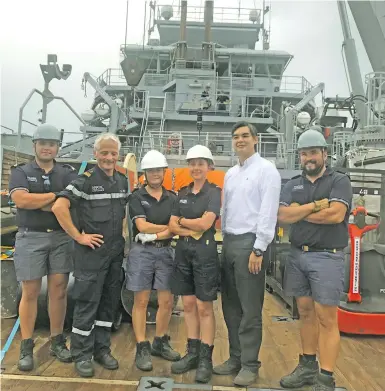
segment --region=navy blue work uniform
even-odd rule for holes
[[[143,244],[139,241],[133,243],[128,256],[126,288],[131,291],[158,290],[170,290],[170,280],[173,269],[174,257],[174,252],[171,246],[171,237],[170,239],[158,240]],[[147,222],[158,225],[168,225],[173,207],[177,197],[175,193],[167,190],[163,187],[161,198],[158,200],[148,193],[145,187],[141,187],[133,192],[130,197],[129,208],[129,213],[133,223],[133,238],[140,233],[135,223],[135,219],[142,218]]]
[[[14,260],[16,274],[18,281],[22,281],[39,279],[48,274],[65,274],[72,271],[72,260],[71,256],[73,239],[64,232],[53,212],[37,209],[27,209],[17,208],[16,218],[18,229],[16,236]],[[54,161],[54,165],[51,171],[47,173],[34,161],[27,164],[20,164],[12,167],[9,188],[11,198],[14,191],[21,190],[36,194],[51,193],[57,193],[61,191],[73,180],[77,177],[77,172],[72,166]]]
[[[57,196],[66,198],[71,202],[71,207],[76,209],[79,222],[79,231],[88,234],[102,234],[104,243],[94,249],[90,247],[75,243],[74,262],[74,281],[73,296],[75,303],[71,341],[71,353],[75,362],[90,360],[92,356],[99,357],[110,352],[110,335],[111,329],[119,302],[123,274],[122,265],[124,254],[123,220],[126,214],[126,207],[129,191],[127,178],[115,170],[112,177],[107,175],[97,166],[81,175]]]
[[[353,195],[350,179],[346,174],[327,168],[322,176],[313,183],[307,179],[305,173],[297,176],[288,181],[284,186],[281,193],[280,204],[288,206],[295,202],[301,205],[326,198],[331,202],[340,202],[346,206],[347,210],[344,220],[337,224],[317,224],[309,222],[304,219],[292,224],[290,228],[289,240],[291,244],[291,250],[286,262],[284,281],[284,288],[287,295],[296,297],[303,296],[311,296],[315,301],[325,305],[338,305],[344,284],[344,249],[348,244],[348,224]]]
[[[196,240],[191,237],[179,237],[175,251],[175,267],[171,282],[172,292],[175,295],[195,295],[200,301],[213,301],[217,299],[217,294],[219,286],[220,268],[215,237],[215,221],[212,226],[204,233],[200,239]],[[213,212],[219,218],[220,214],[221,198],[221,189],[216,185],[206,181],[200,192],[196,194],[192,193],[193,183],[181,189],[172,212],[172,216],[182,217],[189,219],[194,219],[202,217],[205,212]]]

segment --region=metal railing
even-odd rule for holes
[[[123,85],[127,85],[127,83],[122,70],[121,68],[107,68],[96,80],[99,85],[103,86],[108,85],[106,86]]]
[[[299,93],[303,94],[309,91],[313,86],[305,77],[299,76],[286,76],[263,74],[251,74],[233,73],[227,77],[221,77],[215,76],[215,64],[213,63],[212,75],[197,75],[195,76],[188,72],[178,72],[177,79],[190,79],[194,76],[194,82],[191,84],[202,84],[202,89],[209,83],[212,89],[221,90],[225,90],[231,92],[232,89],[247,91],[261,88],[261,79],[267,79],[274,89],[280,92],[295,93]],[[108,68],[96,79],[100,86],[128,85],[122,71],[120,68]],[[145,86],[165,86],[171,79],[170,73],[156,73],[156,70],[147,69],[143,76],[143,82]],[[202,65],[201,61],[188,61],[189,69],[201,69]],[[381,99],[381,105],[385,107],[385,103]]]
[[[271,97],[253,96],[239,98],[236,104],[233,104],[231,95],[224,93],[211,93],[207,96],[202,96],[202,92],[198,93],[180,93],[168,92],[166,95],[166,103],[164,109],[166,113],[168,112],[191,115],[196,115],[198,110],[202,110],[203,115],[218,116],[246,117],[251,118],[270,118],[272,114],[272,101]]]
[[[155,149],[168,156],[172,156],[182,161],[190,148],[195,145],[199,144],[207,146],[211,151],[214,157],[217,157],[220,161],[227,158],[231,160],[234,156],[231,134],[220,132],[201,132],[200,136],[197,132],[175,131],[161,131],[158,126],[158,130],[147,130],[143,137],[133,136],[125,136],[127,141],[122,144],[122,148],[123,153],[131,152],[142,156],[150,150]],[[285,145],[282,134],[275,134],[259,133],[258,138],[257,151],[261,156],[273,161],[283,159],[285,155]]]
[[[258,26],[261,21],[262,9],[235,8],[215,7],[213,9],[213,23],[246,23],[250,24],[254,23]],[[157,7],[157,20],[165,19],[175,21],[180,21],[181,14],[179,6],[171,6],[168,4],[159,4]],[[204,6],[187,6],[187,22],[204,22]]]
[[[366,104],[367,108],[367,112],[366,127],[370,128],[381,127],[385,127],[385,72],[373,72],[366,75],[365,80],[367,87],[367,100]]]

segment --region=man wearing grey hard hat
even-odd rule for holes
[[[295,296],[301,321],[300,331],[302,344],[302,349],[297,367],[292,372],[281,379],[280,383],[283,388],[299,388],[307,384],[313,385],[312,391],[333,391],[335,387],[333,372],[339,349],[339,331],[337,317],[337,309],[344,284],[344,249],[348,244],[348,223],[352,199],[352,189],[349,177],[344,173],[336,171],[327,166],[327,143],[319,128],[314,126],[302,134],[298,140],[298,151],[303,172],[286,183],[282,190],[278,218],[279,222],[291,225],[289,238],[291,249],[286,261],[283,285],[286,296]],[[319,365],[316,357],[317,347],[319,351]]]
[[[62,229],[55,216],[51,211],[51,207],[56,198],[56,194],[63,190],[71,181],[77,177],[77,173],[71,165],[60,164],[55,161],[61,142],[61,134],[57,128],[48,124],[43,124],[37,127],[32,139],[34,144],[35,158],[31,163],[23,163],[12,167],[9,188],[10,196],[17,208],[17,219],[18,231],[16,235],[14,262],[17,278],[22,284],[22,294],[19,310],[21,332],[22,338],[18,368],[23,371],[30,371],[34,368],[33,357],[34,342],[32,337],[37,314],[37,304],[42,282],[42,277],[47,275],[48,291],[48,309],[50,320],[51,342],[50,352],[62,362],[72,362],[63,332],[63,328],[66,310],[66,295],[69,273],[72,269],[72,263],[71,252],[72,240]]]

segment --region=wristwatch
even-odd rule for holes
[[[253,248],[253,253],[258,257],[264,256],[263,255],[263,251],[259,249]]]

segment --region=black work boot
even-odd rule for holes
[[[75,362],[75,369],[78,374],[82,377],[90,377],[94,376],[94,369],[93,364],[91,360],[87,360],[83,361]]]
[[[152,365],[151,354],[151,345],[149,341],[145,341],[143,342],[137,343],[137,347],[135,359],[135,363],[138,369],[142,370],[143,371],[151,371],[153,367]]]
[[[159,337],[155,336],[152,346],[151,354],[154,356],[162,357],[167,360],[170,361],[176,361],[180,360],[181,357],[179,353],[172,349],[169,342],[171,338],[167,335],[162,336],[164,337]]]
[[[319,373],[315,379],[315,383],[312,388],[311,391],[334,391],[335,389],[335,382],[333,377],[320,373]]]
[[[94,356],[94,361],[98,363],[107,369],[112,370],[118,369],[119,365],[118,361],[110,354],[112,353],[106,352],[108,353],[101,354]]]
[[[59,334],[59,335],[52,337],[51,340],[50,354],[56,357],[59,361],[64,362],[72,362],[72,357],[70,352],[66,345],[66,339],[63,334]]]
[[[209,382],[212,376],[213,366],[212,360],[212,356],[214,345],[210,346],[204,343],[201,343],[200,347],[198,367],[196,372],[196,376],[195,380],[196,382],[205,383]]]
[[[283,377],[280,381],[280,385],[284,388],[298,388],[303,386],[307,384],[314,385],[315,379],[319,372],[319,366],[317,360],[309,360],[302,355],[299,355],[299,363],[292,373]]]
[[[200,340],[196,339],[188,339],[187,344],[187,350],[186,355],[179,360],[180,361],[174,362],[171,366],[171,372],[175,374],[181,374],[186,372],[192,369],[196,369],[198,366],[200,346]]]
[[[21,371],[30,371],[34,368],[33,355],[34,341],[31,338],[27,339],[21,340],[20,353],[18,365],[18,369]]]

